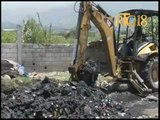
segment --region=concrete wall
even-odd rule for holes
[[[72,45],[51,45],[33,44],[23,44],[22,49],[22,65],[24,65],[27,71],[31,72],[35,71],[40,72],[59,71],[64,71],[68,70],[68,66],[71,64],[73,47]],[[103,46],[102,42],[97,42],[95,43],[90,45],[87,49],[86,58],[92,59],[97,62],[98,65],[99,63],[100,68],[99,68],[101,71],[105,69],[106,67],[106,62],[104,50],[104,46]],[[1,49],[2,55],[2,59],[10,59],[17,62],[17,45],[15,44],[0,44],[2,45]]]
[[[10,59],[14,61],[17,61],[17,45],[16,44],[12,44],[6,43],[8,44],[2,44],[1,42],[1,57],[4,59]]]
[[[42,72],[53,71],[66,71],[68,67],[71,62],[72,56],[72,48],[74,48],[70,45],[49,45],[31,44],[23,44],[22,49],[22,65],[24,65],[27,71],[31,72],[34,71]],[[1,44],[1,51],[2,59],[9,59],[18,62],[17,59],[17,45],[15,44],[10,44],[6,43],[8,44]]]
[[[25,44],[24,46],[23,44],[22,61],[23,65],[30,71],[63,71],[67,70],[68,67],[71,62],[72,56],[72,46],[62,45],[47,45],[29,44]]]

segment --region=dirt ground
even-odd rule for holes
[[[66,72],[58,73],[48,73],[47,77],[43,77],[47,74],[42,73],[37,75],[37,78],[33,80],[24,79],[20,78],[8,80],[1,77],[2,81],[1,105],[1,118],[59,118],[57,119],[64,118],[97,118],[95,119],[104,118],[140,118],[160,118],[158,113],[159,109],[158,105],[159,103],[159,98],[158,93],[152,93],[145,97],[142,97],[132,91],[117,92],[117,91],[112,92],[108,92],[105,86],[109,83],[102,81],[107,78],[102,76],[99,77],[99,82],[97,82],[97,86],[93,87],[88,86],[82,81],[78,83],[70,81],[68,81],[70,75]],[[10,84],[6,81],[12,81]],[[26,85],[23,86],[24,82]],[[107,79],[112,79],[110,77]],[[13,82],[15,80],[14,85]]]
[[[122,116],[122,118],[129,118],[127,117],[132,118],[159,118],[158,110],[159,110],[158,104],[159,104],[158,98],[158,94],[159,93],[154,93],[151,95],[150,93],[149,97],[147,97],[143,98],[132,93],[128,92],[123,92],[121,93],[111,93],[112,96],[114,96],[114,100],[120,102],[122,102],[125,107],[129,110],[131,114],[130,116],[126,115]],[[152,98],[150,98],[154,96],[155,97],[157,97],[156,99]]]

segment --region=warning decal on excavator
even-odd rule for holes
[[[111,28],[113,27],[113,24],[106,16],[104,19],[105,23],[106,22],[110,29]]]

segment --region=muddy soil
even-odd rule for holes
[[[158,112],[159,108],[158,105],[159,103],[158,98],[159,100],[158,95],[158,93],[154,93],[149,95],[145,97],[142,97],[136,94],[134,94],[130,92],[113,92],[115,93],[111,93],[110,96],[112,96],[112,100],[113,99],[117,102],[122,103],[122,107],[123,106],[129,111],[130,115],[124,114],[125,115],[121,117],[124,118],[158,118],[159,116]]]
[[[44,80],[35,81],[32,85],[18,89],[18,88],[11,91],[5,91],[5,88],[1,94],[1,118],[59,118],[57,119],[65,118],[69,119],[70,118],[74,119],[79,118],[83,119],[84,118],[97,118],[95,119],[102,118],[158,118],[158,93],[154,93],[148,97],[141,97],[128,91],[122,92],[114,92],[110,93],[105,89],[107,88],[102,89],[101,87],[92,87],[88,86],[85,82],[81,81],[79,83],[68,81],[66,81],[59,83],[55,80],[45,77]]]

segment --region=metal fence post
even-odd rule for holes
[[[17,25],[17,60],[19,61],[16,61],[20,64],[22,64],[22,27],[19,25]]]

